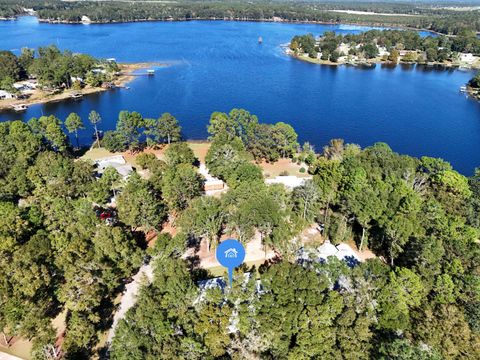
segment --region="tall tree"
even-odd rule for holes
[[[85,129],[85,126],[82,120],[78,114],[74,113],[70,113],[66,119],[65,122],[65,126],[69,132],[70,133],[74,133],[75,135],[77,148],[79,148],[78,130],[83,129]]]
[[[117,132],[122,135],[128,145],[130,149],[137,149],[140,144],[140,129],[144,126],[144,122],[142,116],[137,112],[120,111],[119,116],[116,128]]]
[[[225,213],[221,206],[220,200],[212,197],[200,197],[193,200],[190,205],[182,214],[179,224],[185,232],[193,235],[198,238],[205,238],[207,242],[207,251],[210,252],[210,244],[216,245],[225,217]]]
[[[181,138],[181,127],[175,117],[169,113],[164,113],[161,117],[156,120],[154,119],[145,119],[145,133],[147,136],[149,141],[155,144],[158,144],[166,142],[168,144],[175,141],[179,141]]]
[[[102,120],[101,117],[96,111],[92,110],[89,114],[89,120],[92,125],[93,125],[94,129],[94,134],[96,139],[97,147],[100,147],[100,138],[98,129],[98,125],[101,121]]]
[[[117,204],[118,214],[121,221],[135,229],[142,227],[147,231],[153,229],[160,230],[166,214],[164,206],[159,196],[147,181],[140,178],[138,174],[135,173],[130,176],[126,185],[122,192],[118,197]]]

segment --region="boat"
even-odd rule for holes
[[[19,112],[26,111],[28,107],[26,104],[18,104],[16,105],[12,105],[13,110]]]
[[[83,96],[83,94],[79,93],[72,93],[71,95],[70,93],[70,98],[75,99],[73,100],[81,99]]]
[[[261,44],[263,43],[263,38],[260,36],[258,39],[258,43]]]
[[[148,75],[154,75],[155,71],[154,69],[148,69],[147,72]]]
[[[467,87],[465,86],[461,86],[460,88],[460,92],[466,92],[467,91]]]

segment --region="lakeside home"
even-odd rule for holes
[[[286,53],[301,60],[327,65],[359,64],[390,63],[413,63],[470,69],[480,69],[479,41],[475,42],[471,40],[467,43],[458,42],[444,46],[443,42],[449,42],[448,37],[441,41],[433,37],[421,38],[416,32],[411,32],[391,30],[372,30],[355,35],[338,35],[333,32],[326,32],[321,36],[314,38],[312,34],[294,36],[286,48]]]

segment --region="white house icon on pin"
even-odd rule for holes
[[[228,248],[224,253],[226,258],[237,258],[238,252],[235,248]]]

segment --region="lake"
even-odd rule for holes
[[[328,30],[345,33],[360,32],[369,28],[357,26],[211,21],[171,22],[153,22],[98,25],[64,25],[42,24],[32,17],[23,17],[16,21],[0,21],[0,48],[18,53],[23,46],[33,48],[54,44],[61,48],[105,58],[115,57],[119,62],[162,62],[170,66],[158,68],[154,77],[138,77],[129,84],[130,90],[118,89],[86,97],[81,101],[70,101],[32,106],[23,114],[8,112],[0,113],[0,120],[23,119],[53,114],[64,120],[70,112],[78,112],[85,121],[90,110],[95,109],[103,117],[102,130],[113,129],[120,110],[139,111],[145,117],[157,117],[164,112],[170,112],[180,120],[185,137],[189,139],[207,138],[206,125],[213,111],[228,111],[235,107],[244,108],[257,115],[262,122],[284,121],[293,125],[302,141],[310,141],[319,151],[331,138],[341,138],[365,147],[380,141],[388,143],[395,151],[415,156],[429,156],[440,157],[452,163],[457,170],[469,176],[480,163],[480,103],[468,98],[458,90],[474,75],[471,71],[443,70],[414,66],[387,67],[379,65],[370,69],[322,66],[301,62],[285,55],[280,46],[288,42],[293,35],[311,32],[316,36]],[[90,143],[92,132],[90,128],[81,133],[82,143]],[[258,44],[258,36],[263,37],[263,44]]]

